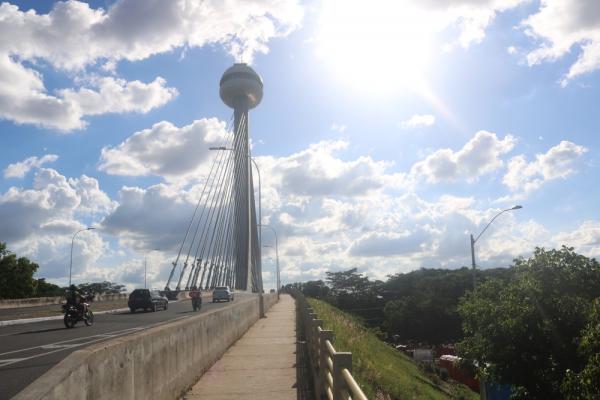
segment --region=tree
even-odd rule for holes
[[[78,291],[87,293],[102,294],[116,294],[121,293],[126,291],[126,287],[123,285],[107,281],[102,282],[88,283],[84,283],[77,286]]]
[[[0,242],[0,299],[10,299],[31,297],[34,293],[36,281],[32,278],[34,274],[39,267],[38,264],[32,262],[25,257],[18,258],[15,254],[7,250],[5,243]]]
[[[309,281],[302,284],[302,290],[303,294],[309,297],[318,298],[323,298],[328,295],[329,289],[321,279],[317,281]]]
[[[54,284],[46,282],[44,278],[40,278],[35,281],[35,290],[34,297],[51,297],[62,296],[65,292],[65,288],[62,288]]]
[[[347,271],[333,272],[326,272],[326,279],[333,295],[335,296],[346,295],[356,295],[358,296],[365,295],[369,286],[369,281],[367,277],[365,277],[358,273],[356,268],[353,268]]]
[[[600,292],[600,264],[595,260],[576,254],[572,248],[563,247],[559,250],[546,250],[537,247],[531,259],[515,259],[515,276],[507,282],[495,278],[478,285],[476,292],[468,292],[459,305],[459,312],[463,320],[464,339],[459,345],[459,352],[463,357],[479,362],[481,374],[496,382],[512,384],[515,388],[514,398],[541,399],[564,398],[566,372],[580,373],[585,367],[587,359],[579,350],[582,334],[587,325],[593,302]]]
[[[398,335],[401,339],[434,344],[453,343],[462,338],[461,320],[457,310],[459,298],[472,288],[472,277],[471,272],[467,267],[455,270],[441,269],[422,269],[403,274],[392,275],[385,284],[384,295],[388,301],[385,306],[386,328],[389,335]],[[479,280],[483,281],[492,276],[502,276],[511,274],[512,270],[504,268],[481,271]]]
[[[567,371],[567,376],[563,385],[563,391],[567,400],[596,400],[600,399],[600,298],[595,300],[594,304],[589,314],[589,321],[583,333],[579,348],[579,353],[586,359],[585,366],[580,372],[571,371]]]

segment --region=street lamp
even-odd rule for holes
[[[144,287],[146,290],[147,286],[147,255],[154,251],[158,251],[161,249],[156,248],[147,252],[144,257]]]
[[[475,255],[475,244],[497,217],[506,212],[516,210],[523,208],[521,205],[516,205],[511,208],[505,209],[501,211],[493,217],[475,239],[471,233],[470,238],[471,247],[472,267],[473,289],[474,291],[476,284],[476,277],[475,272],[476,268]]]
[[[81,232],[86,231],[93,230],[97,228],[91,227],[87,227],[87,228],[79,230],[73,235],[72,239],[70,255],[69,279],[69,286],[71,286],[72,280],[72,274],[73,254],[73,249],[75,237]]]
[[[279,300],[280,280],[280,270],[278,252],[278,238],[276,230],[272,227],[273,226],[267,225],[259,224],[259,227],[266,227],[272,230],[275,236],[275,240],[276,262],[276,276],[277,294]],[[269,246],[263,246],[266,247],[271,247]]]

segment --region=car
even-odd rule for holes
[[[131,313],[135,313],[137,309],[150,310],[154,312],[159,308],[164,310],[168,310],[168,299],[155,290],[143,289],[135,289],[129,296],[128,303]]]
[[[215,287],[213,291],[213,300],[212,298],[213,303],[224,300],[229,302],[234,300],[234,294],[228,286],[222,286],[220,287]]]

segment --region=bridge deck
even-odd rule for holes
[[[293,400],[297,399],[296,380],[296,359],[295,304],[293,299],[288,295],[282,294],[279,302],[273,306],[267,314],[267,318],[259,319],[241,339],[237,341],[213,367],[203,375],[196,385],[183,397],[187,400],[200,399],[206,400],[245,399],[270,399]]]

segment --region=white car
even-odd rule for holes
[[[223,287],[215,287],[213,291],[213,303],[224,300],[229,302],[234,300],[234,295],[230,288],[226,286],[221,286]]]

